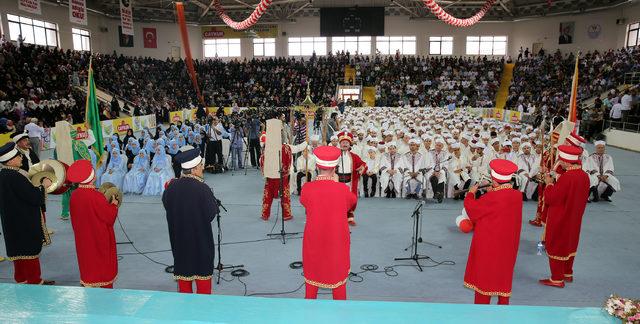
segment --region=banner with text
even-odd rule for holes
[[[134,35],[133,23],[132,4],[132,0],[120,0],[120,10],[121,20],[122,34],[127,35]]]
[[[30,13],[37,14],[41,14],[41,7],[40,0],[18,0],[18,5],[19,9]]]
[[[237,38],[276,38],[278,35],[278,26],[274,24],[264,24],[260,25],[255,25],[249,29],[241,31],[232,29],[231,27],[225,26],[205,26],[201,27],[202,35],[203,39]]]
[[[69,18],[71,23],[84,25],[88,25],[87,18],[87,13],[86,0],[69,0]]]

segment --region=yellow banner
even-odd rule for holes
[[[213,39],[236,38],[276,38],[278,35],[278,26],[275,24],[262,24],[258,25],[255,25],[249,29],[242,31],[238,31],[226,26],[205,26],[201,27],[202,37],[204,39]]]
[[[113,120],[113,128],[118,134],[123,135],[130,129],[133,129],[133,121],[131,117],[124,117],[126,118],[121,118]]]
[[[169,122],[172,123],[176,123],[179,121],[183,121],[183,116],[182,111],[173,111],[169,113]]]
[[[493,109],[493,118],[497,120],[503,120],[505,115],[505,113],[504,109]]]
[[[511,111],[510,109],[508,116],[507,122],[515,123],[519,123],[521,120],[522,115],[521,112],[517,111]]]

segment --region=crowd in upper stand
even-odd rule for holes
[[[343,102],[335,99],[336,85],[344,81],[345,66],[350,65],[357,71],[355,83],[376,87],[376,106],[420,106],[443,107],[451,106],[492,107],[500,80],[504,61],[484,57],[466,58],[446,57],[382,56],[366,57],[347,53],[307,58],[274,58],[224,61],[207,59],[194,62],[198,81],[207,106],[256,107],[286,107],[301,103],[306,95],[306,87],[310,84],[312,100],[320,106],[364,105],[361,101]],[[89,57],[87,53],[41,47],[25,44],[19,46],[5,40],[0,48],[0,132],[7,132],[20,127],[27,117],[37,117],[43,126],[53,126],[57,120],[64,119],[77,122],[84,119],[84,93],[74,87],[86,85]],[[100,102],[102,119],[118,117],[120,111],[137,115],[156,114],[158,122],[168,122],[169,111],[195,106],[198,102],[184,61],[165,61],[149,58],[126,57],[115,53],[109,54],[93,54],[93,64],[97,87],[128,103],[122,108],[114,100],[111,104]],[[507,107],[512,109],[547,111],[553,114],[563,114],[568,104],[574,57],[557,52],[551,55],[526,56],[518,59],[508,101]],[[638,69],[640,50],[622,50],[586,53],[580,65],[580,98],[586,98],[598,95],[623,81],[624,73]]]
[[[365,86],[377,86],[376,101],[376,106],[422,106],[443,107],[453,103],[455,106],[492,107],[500,80],[502,68],[504,64],[504,60],[490,60],[485,57],[470,58],[444,57],[384,57],[378,56],[373,58],[356,56],[351,60],[356,70],[356,77],[362,80]]]
[[[566,115],[566,110],[570,99],[572,80],[575,64],[575,57],[573,53],[564,54],[558,51],[552,54],[546,54],[542,51],[536,55],[529,55],[519,56],[515,68],[507,102],[507,108],[523,111],[533,111],[535,106],[554,115]],[[636,71],[640,68],[640,50],[636,47],[631,49],[625,49],[609,50],[604,52],[594,51],[582,55],[579,65],[579,76],[578,99],[588,99],[599,95],[623,83],[626,73]]]

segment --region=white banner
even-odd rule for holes
[[[76,24],[87,25],[87,13],[86,0],[69,0],[69,16],[70,22]]]
[[[127,35],[134,35],[133,23],[132,6],[132,0],[120,0],[120,10],[121,20],[122,34]]]
[[[41,14],[41,7],[40,0],[18,0],[18,5],[19,9],[30,13],[37,14]]]

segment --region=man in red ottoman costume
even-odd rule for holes
[[[521,229],[522,215],[522,194],[517,190],[513,189],[510,182],[513,175],[518,169],[517,165],[510,161],[501,159],[496,159],[490,162],[492,185],[487,193],[476,199],[477,185],[470,189],[464,200],[464,207],[470,219],[474,225],[474,232],[468,258],[464,281],[464,286],[475,291],[475,304],[490,304],[491,296],[498,296],[498,305],[508,305],[511,294],[513,274],[517,256]]]
[[[335,181],[335,168],[338,163],[341,153],[338,148],[331,146],[322,146],[315,149],[313,153],[317,158],[316,164],[319,174],[315,181],[306,183],[302,188],[300,199],[301,204],[305,207],[307,219],[305,226],[303,242],[303,269],[306,285],[306,299],[316,299],[319,287],[333,289],[333,300],[346,300],[346,284],[350,271],[350,236],[349,227],[343,216],[350,210],[356,209],[357,197],[348,187],[341,183]]]
[[[280,186],[282,180],[283,194],[281,198],[281,204],[283,211],[283,217],[286,222],[294,218],[291,214],[290,197],[290,172],[293,160],[293,155],[304,150],[307,146],[306,142],[294,146],[282,143],[282,121],[278,119],[271,119],[266,122],[265,146],[260,159],[260,164],[261,170],[265,179],[265,183],[261,218],[266,221],[269,220],[273,199],[279,197]]]
[[[117,253],[115,236],[113,227],[118,213],[118,201],[114,198],[110,204],[104,195],[95,189],[95,173],[90,161],[86,160],[78,160],[69,167],[67,178],[70,182],[78,184],[78,188],[70,195],[70,217],[75,239],[76,250],[80,274],[80,282],[82,286],[91,287],[112,288],[118,272]]]
[[[358,190],[358,185],[361,175],[367,171],[367,165],[360,157],[351,151],[351,147],[353,143],[353,136],[350,132],[343,131],[338,134],[339,145],[342,151],[338,162],[336,170],[338,177],[338,181],[347,185],[357,198]],[[353,210],[349,210],[347,216],[349,225],[354,226],[356,225],[354,218],[355,206]]]
[[[541,284],[554,287],[563,288],[566,282],[573,282],[573,264],[577,249],[580,236],[582,218],[585,210],[590,190],[590,181],[588,175],[582,170],[581,161],[582,148],[566,145],[560,145],[559,150],[559,163],[564,172],[560,176],[555,184],[549,174],[545,178],[546,187],[544,193],[545,202],[549,207],[547,220],[544,233],[552,278],[539,280]]]

